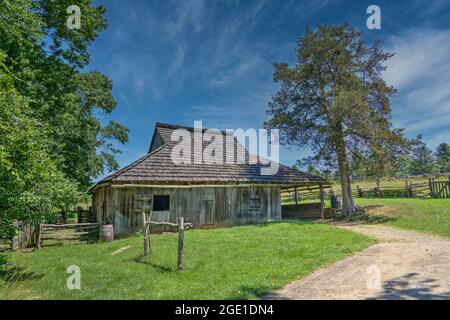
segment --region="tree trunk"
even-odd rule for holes
[[[352,215],[356,211],[356,207],[353,200],[349,172],[349,167],[345,147],[345,143],[343,138],[339,138],[336,142],[336,148],[338,160],[339,173],[341,185],[342,193],[342,214],[348,217]]]

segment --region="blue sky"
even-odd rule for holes
[[[192,126],[194,120],[202,120],[204,127],[221,128],[262,128],[271,94],[275,93],[278,86],[272,80],[273,62],[294,63],[296,42],[308,26],[313,28],[319,24],[336,24],[347,22],[364,32],[368,42],[384,37],[387,50],[395,52],[396,56],[389,63],[384,78],[399,90],[392,102],[394,126],[406,128],[406,134],[412,137],[422,132],[425,140],[432,148],[441,142],[450,142],[450,1],[397,1],[279,0],[177,0],[173,1],[109,0],[94,2],[104,4],[107,10],[108,27],[90,47],[92,61],[88,69],[97,69],[113,80],[113,92],[118,104],[112,115],[102,116],[104,120],[113,119],[130,128],[129,143],[121,147],[123,153],[117,157],[122,167],[146,153],[155,122],[159,121]],[[366,25],[366,8],[374,3],[382,9],[381,30],[367,30]],[[308,154],[308,149],[289,150],[281,149],[280,162],[289,165]]]

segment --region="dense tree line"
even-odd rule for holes
[[[81,29],[70,30],[65,23],[68,17],[66,11],[73,1],[31,0],[1,0],[0,5],[0,231],[4,234],[12,231],[9,227],[13,219],[31,223],[38,223],[50,215],[78,202],[94,179],[106,169],[117,169],[118,165],[114,157],[117,152],[114,141],[127,142],[128,130],[116,122],[101,123],[97,115],[103,113],[109,114],[117,106],[112,94],[112,83],[107,77],[96,71],[83,71],[89,62],[88,46],[106,26],[103,6],[93,6],[90,0],[76,1],[81,10]]]

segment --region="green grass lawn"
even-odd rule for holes
[[[185,271],[176,272],[177,234],[153,235],[151,240],[154,253],[148,257],[143,257],[143,240],[141,235],[108,243],[88,245],[57,247],[50,247],[30,253],[5,253],[0,256],[0,290],[0,298],[73,299],[247,299],[256,297],[306,275],[318,268],[328,265],[353,253],[365,249],[376,241],[348,231],[337,229],[329,225],[301,222],[285,221],[285,222],[208,230],[188,230],[185,235]],[[67,277],[66,268],[71,265],[78,265],[81,270],[81,290],[70,290],[66,288]],[[11,271],[7,271],[16,268],[22,269],[20,279]],[[113,252],[126,246],[132,248],[112,256]]]
[[[397,227],[416,230],[419,231],[444,236],[450,238],[450,199],[382,199],[370,198],[366,199],[356,198],[356,203],[369,209],[370,214],[382,216],[387,218],[385,224]]]

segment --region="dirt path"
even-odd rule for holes
[[[340,226],[340,227],[378,239],[380,243],[372,246],[361,252],[336,263],[326,268],[318,270],[303,279],[293,282],[284,288],[264,297],[264,299],[450,299],[450,241],[439,237],[430,236],[415,232],[377,225]]]

